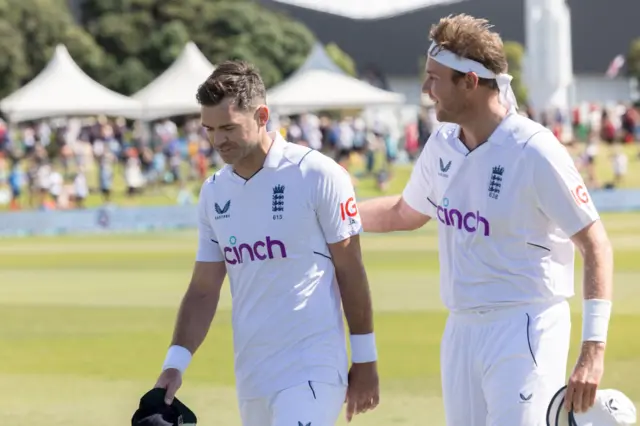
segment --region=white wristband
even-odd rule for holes
[[[164,371],[170,368],[177,369],[183,374],[187,368],[191,361],[192,355],[189,350],[184,347],[176,345],[172,345],[169,349],[166,356],[162,369]]]
[[[606,342],[607,340],[608,327],[612,308],[612,302],[608,300],[596,299],[588,299],[583,301],[582,341]]]
[[[377,351],[374,332],[369,334],[357,335],[350,335],[351,354],[352,362],[355,363],[365,363],[377,361]]]

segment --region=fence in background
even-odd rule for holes
[[[150,231],[157,230],[195,229],[197,225],[197,210],[195,205],[179,206],[125,208],[109,207],[71,211],[33,211],[0,213],[0,237],[39,235],[52,235]],[[612,191],[596,191],[591,193],[593,200],[600,212],[613,212],[640,211],[640,190],[616,190]]]
[[[181,229],[197,228],[197,217],[196,206],[179,206],[127,208],[108,207],[93,209],[66,211],[36,211],[4,213],[0,214],[0,236],[56,235],[71,234],[81,234]]]

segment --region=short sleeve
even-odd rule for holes
[[[318,184],[314,186],[316,192],[313,197],[318,220],[326,241],[329,244],[337,243],[350,237],[361,233],[362,225],[357,206],[355,193],[351,178],[348,172],[333,160],[325,156],[321,161],[322,165],[317,170]],[[319,153],[316,155],[324,155]]]
[[[437,201],[433,190],[432,181],[432,174],[430,173],[428,149],[428,142],[423,149],[413,169],[409,180],[404,189],[402,196],[405,202],[413,209],[422,214],[434,218],[436,214]]]
[[[529,144],[533,152],[530,164],[532,168],[532,183],[537,201],[538,208],[568,236],[572,236],[599,218],[599,215],[583,180],[566,148],[549,132],[544,132],[533,137]]]
[[[219,245],[218,240],[212,227],[209,218],[207,207],[209,204],[207,200],[208,198],[207,194],[211,191],[212,182],[208,180],[202,186],[198,202],[198,246],[197,250],[196,261],[201,262],[222,262],[224,259]]]

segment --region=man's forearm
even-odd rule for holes
[[[610,241],[606,240],[585,249],[583,255],[584,269],[583,295],[585,300],[593,299],[612,300],[613,278],[613,253]]]
[[[589,353],[602,351],[607,341],[608,329],[611,312],[611,305],[613,281],[613,254],[611,245],[607,238],[593,240],[591,244],[584,247],[582,251],[584,264],[583,303],[583,312],[582,331],[583,351]]]
[[[373,332],[373,321],[372,302],[367,277],[362,263],[357,263],[348,267],[336,268],[336,274],[338,283],[340,290],[343,307],[350,333],[355,335],[368,334]]]
[[[203,293],[198,293],[194,291],[188,290],[185,295],[181,303],[171,344],[184,347],[194,354],[204,340],[207,334],[216,311],[220,296],[219,292]]]
[[[396,219],[396,207],[401,198],[398,194],[393,196],[387,196],[359,202],[358,208],[362,222],[364,231],[375,233],[381,233],[399,230],[398,226],[401,222]]]

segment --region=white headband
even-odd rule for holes
[[[490,79],[495,79],[499,88],[501,104],[508,108],[518,109],[517,101],[514,93],[511,87],[512,76],[506,73],[496,74],[489,70],[480,63],[473,60],[461,57],[450,51],[439,47],[434,41],[429,48],[429,57],[441,64],[447,67],[463,73],[474,72],[479,78]]]

